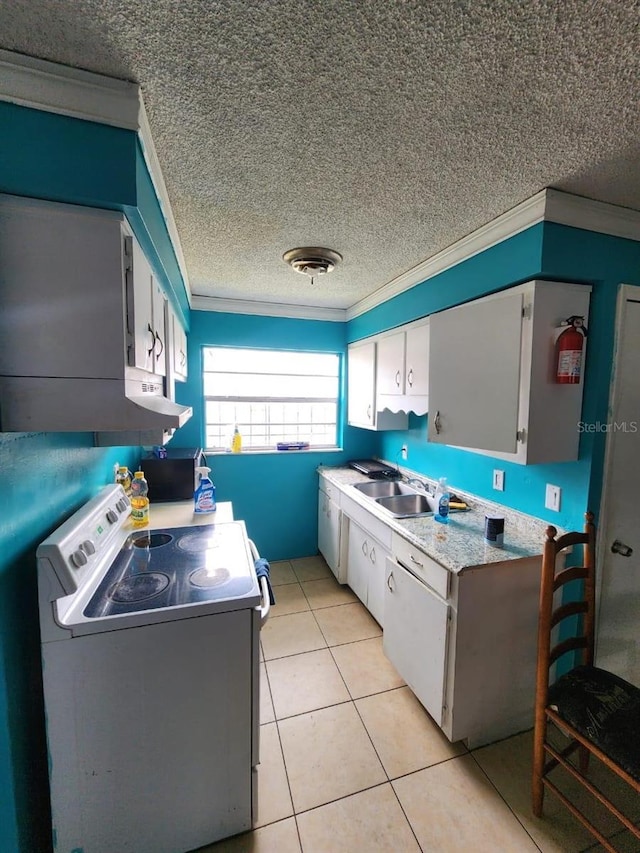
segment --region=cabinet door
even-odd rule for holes
[[[166,314],[167,300],[162,289],[152,276],[153,320],[153,328],[155,340],[153,356],[153,372],[161,376],[166,376],[167,372],[167,359],[168,355],[167,338],[167,329],[168,323]]]
[[[393,560],[389,558],[386,562],[385,617],[383,647],[386,655],[438,725],[442,722],[444,697],[448,618],[448,605],[410,573]]]
[[[383,394],[399,395],[405,392],[405,333],[401,332],[396,334],[381,338],[378,342],[377,363],[377,394]]]
[[[479,303],[471,303],[430,316],[429,371],[429,401],[428,440],[437,443],[504,452],[516,452],[518,424],[523,294],[519,293]]]
[[[187,360],[187,341],[186,334],[178,318],[173,310],[170,307],[168,313],[170,326],[169,333],[170,347],[171,351],[170,356],[172,360],[173,371],[175,379],[181,381],[186,381],[188,375]]]
[[[406,353],[405,374],[406,394],[411,395],[427,395],[429,391],[429,325],[425,324],[420,326],[409,328],[406,333]]]
[[[369,568],[369,546],[366,533],[353,521],[349,519],[349,541],[348,548],[347,581],[349,586],[366,607],[367,600]]]
[[[125,237],[125,252],[129,257],[132,266],[127,272],[127,322],[130,341],[128,352],[128,364],[149,372],[153,372],[156,343],[153,321],[153,305],[152,274],[151,267],[135,237]]]
[[[385,576],[386,558],[390,556],[390,552],[374,538],[367,537],[369,561],[369,571],[367,597],[367,608],[382,628],[384,626],[385,584]]]
[[[349,347],[348,352],[348,420],[350,424],[360,426],[375,427],[375,387],[376,345],[373,341],[369,343]]]
[[[318,549],[333,572],[337,577],[339,565],[340,543],[340,508],[320,489],[319,494],[318,517]]]

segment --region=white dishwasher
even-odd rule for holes
[[[404,541],[399,545],[395,537],[394,558],[386,559],[383,648],[386,655],[437,724],[442,726],[443,714],[450,606],[447,601],[449,572]]]

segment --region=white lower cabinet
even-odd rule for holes
[[[347,565],[347,583],[382,627],[385,616],[384,606],[385,568],[385,561],[391,552],[375,538],[360,527],[357,523],[349,519],[349,539]]]
[[[345,583],[340,557],[341,545],[341,526],[340,493],[338,489],[327,482],[324,477],[320,477],[320,481],[318,505],[318,549],[323,556],[329,567],[340,582]]]
[[[449,607],[447,603],[420,580],[394,560],[387,558],[384,609],[385,628],[383,639],[384,652],[437,724],[441,726],[443,714]]]

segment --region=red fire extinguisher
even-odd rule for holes
[[[555,382],[561,384],[579,384],[581,378],[583,345],[587,332],[584,322],[584,317],[575,315],[570,317],[562,323],[564,330],[559,336],[556,343],[556,371]]]

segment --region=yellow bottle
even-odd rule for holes
[[[131,517],[133,526],[137,528],[146,526],[149,522],[149,511],[148,484],[142,471],[136,471],[131,484]]]
[[[236,423],[234,431],[231,445],[231,449],[233,453],[240,453],[242,449],[242,437]]]

